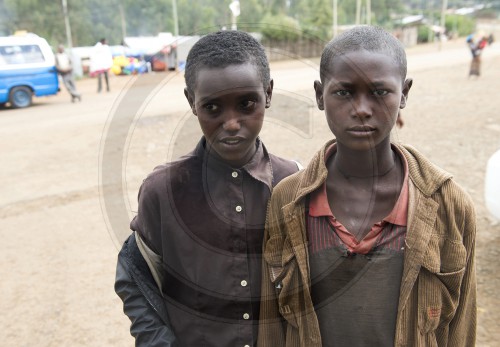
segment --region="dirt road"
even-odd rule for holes
[[[133,341],[128,332],[129,322],[122,312],[121,302],[113,291],[115,263],[119,245],[128,232],[128,222],[136,208],[136,194],[143,177],[155,166],[188,150],[198,139],[200,134],[183,95],[183,76],[172,73],[139,77],[112,77],[111,92],[96,94],[97,82],[91,79],[79,81],[77,85],[83,95],[82,103],[72,104],[65,89],[56,97],[36,99],[33,107],[21,110],[0,109],[0,148],[2,193],[0,197],[0,252],[2,259],[0,266],[0,325],[4,331],[1,346],[133,346]],[[436,163],[452,173],[471,195],[476,203],[478,218],[477,256],[479,304],[478,346],[497,346],[500,339],[500,300],[497,295],[500,284],[500,225],[491,223],[484,205],[483,190],[486,161],[500,146],[500,45],[496,44],[486,49],[483,58],[483,76],[474,80],[467,79],[469,54],[464,42],[447,42],[440,51],[435,47],[409,49],[409,75],[415,79],[407,107],[403,113],[405,127],[394,130],[394,139],[414,145]],[[276,93],[261,136],[272,152],[307,163],[311,156],[330,136],[324,117],[314,106],[312,82],[319,77],[314,60],[280,62],[272,65]]]

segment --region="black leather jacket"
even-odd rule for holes
[[[125,242],[118,256],[115,284],[115,290],[124,303],[124,313],[131,319],[131,326],[130,330],[131,334],[135,339],[136,346],[153,347],[159,346],[164,347],[176,346],[175,337],[169,324],[169,320],[163,298],[157,286],[145,260],[141,254],[137,245],[134,232]]]

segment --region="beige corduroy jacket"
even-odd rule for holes
[[[400,292],[396,326],[395,346],[457,346],[470,347],[475,345],[476,317],[476,286],[474,256],[476,226],[475,211],[470,198],[452,179],[450,175],[431,163],[412,147],[395,144],[407,158],[409,170],[409,195],[408,220],[403,274]],[[269,203],[264,244],[264,252],[261,315],[258,343],[259,347],[296,346],[313,347],[322,345],[318,322],[313,307],[310,292],[309,258],[305,225],[305,197],[320,186],[326,180],[327,174],[324,157],[325,149],[334,141],[329,141],[314,157],[306,169],[286,178],[275,188]]]

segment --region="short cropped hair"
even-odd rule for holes
[[[406,54],[402,44],[398,39],[384,29],[376,26],[359,26],[346,31],[331,40],[325,47],[321,56],[320,69],[320,77],[322,82],[327,79],[330,67],[335,58],[354,51],[360,50],[364,50],[381,53],[385,54],[393,59],[399,66],[402,79],[406,80],[407,68]]]
[[[265,89],[270,81],[270,72],[269,63],[263,46],[253,37],[249,34],[245,32],[232,30],[214,32],[202,37],[195,44],[188,53],[185,70],[185,81],[188,92],[192,93],[196,85],[196,78],[198,71],[202,68],[224,68],[231,65],[239,65],[247,63],[251,63],[256,66]]]

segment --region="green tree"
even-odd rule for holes
[[[332,36],[333,16],[333,11],[332,0],[312,0],[308,1],[304,0],[295,0],[290,3],[289,11],[291,16],[293,16],[300,24],[303,31],[304,35],[317,38],[321,40],[327,40]],[[339,11],[340,13],[343,7],[339,6]]]
[[[174,32],[172,0],[67,0],[69,17],[71,25],[74,46],[93,45],[100,37],[106,37],[111,44],[119,44],[123,38],[120,6],[125,18],[127,36],[152,36],[162,32]],[[240,0],[241,14],[237,20],[239,29],[251,31],[269,30],[271,21],[275,21],[274,25],[290,25],[292,29],[299,27],[303,34],[326,40],[331,37],[333,21],[332,14],[332,0]],[[0,0],[0,31],[9,34],[17,30],[26,30],[47,38],[51,44],[67,42],[61,0]],[[229,5],[232,0],[177,0],[179,32],[181,35],[200,34],[217,30],[223,27],[230,28],[232,19]],[[410,0],[371,0],[372,8],[372,23],[389,27],[395,14],[402,11],[405,3],[411,8]],[[338,0],[338,25],[354,24],[356,15],[356,0]]]
[[[149,2],[147,6],[144,6],[144,2],[127,0],[123,4],[126,15],[127,36],[154,36],[161,32],[174,32],[173,13],[172,4],[171,0],[154,0]]]
[[[445,27],[447,32],[452,33],[452,32],[460,36],[465,36],[474,32],[476,24],[475,19],[471,17],[459,15],[447,15],[445,21]]]
[[[238,28],[243,30],[250,31],[260,31],[259,27],[261,22],[265,15],[265,11],[264,2],[259,0],[244,0],[240,2],[241,13],[238,19]]]
[[[298,39],[301,35],[301,29],[299,24],[296,20],[291,17],[281,14],[274,15],[270,14],[264,17],[262,21],[261,32],[266,39],[280,41],[294,41]]]
[[[177,0],[179,24],[179,34],[184,35],[201,34],[213,31],[222,28],[220,27],[230,25],[231,21],[231,13],[227,1],[215,0],[208,0],[198,3],[198,6],[193,6],[193,2],[188,0]]]
[[[20,30],[24,30],[35,33],[48,39],[51,44],[59,42],[65,42],[64,21],[62,15],[62,7],[60,3],[47,0],[5,0],[5,7],[11,15],[6,25],[11,33]]]

